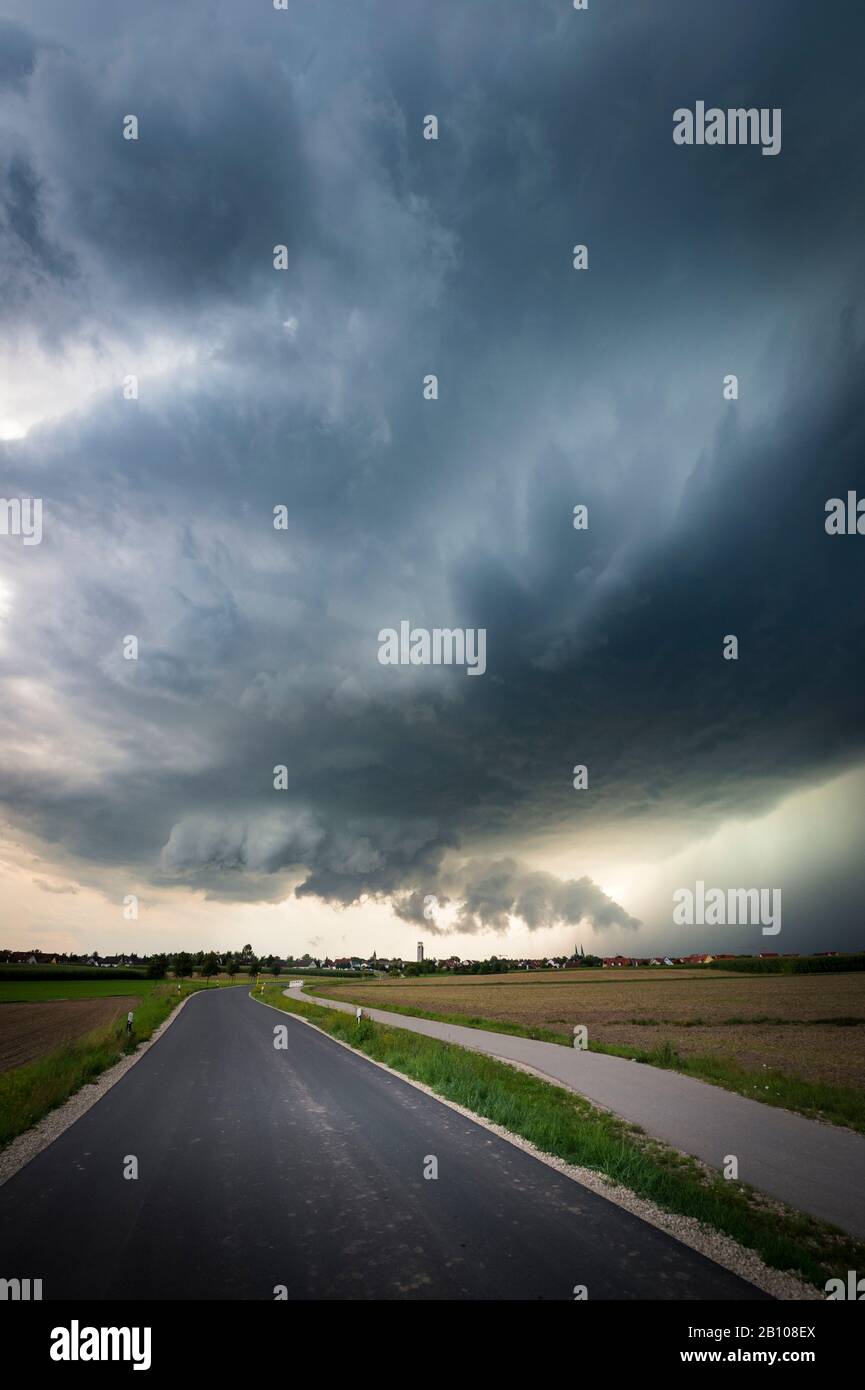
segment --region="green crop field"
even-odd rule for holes
[[[145,997],[151,993],[154,986],[162,982],[150,979],[112,979],[103,977],[90,980],[46,980],[13,982],[0,980],[0,1004],[15,1002],[40,1002],[56,1000],[69,1000],[137,995]]]
[[[100,975],[86,980],[68,980],[60,974],[54,979],[10,981],[0,979],[0,1004],[15,1002],[37,1002],[137,995],[147,998],[156,986],[168,984],[176,986],[179,982],[171,977],[163,980],[117,977],[104,972]],[[227,976],[217,976],[208,981],[195,977],[195,983],[202,987],[210,987],[249,984],[249,975],[238,975],[231,979]],[[269,972],[260,972],[258,980],[270,980],[274,978]]]

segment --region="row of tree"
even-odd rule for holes
[[[409,977],[447,973],[472,974],[495,974],[525,971],[527,962],[493,955],[489,959],[474,961],[469,964],[442,962],[430,959],[419,962],[409,962],[398,967],[396,972]],[[602,958],[576,951],[572,957],[562,956],[547,959],[562,968],[573,969],[583,967],[591,968],[602,965]],[[389,973],[394,973],[393,965]],[[533,963],[537,969],[537,962]]]
[[[162,978],[169,973],[180,979],[197,976],[209,978],[223,973],[231,977],[241,974],[271,973],[277,976],[286,968],[306,969],[334,967],[331,958],[313,958],[308,953],[300,957],[279,958],[273,955],[258,957],[249,943],[239,951],[160,953],[149,958],[147,974],[153,978]],[[493,955],[488,959],[462,965],[455,956],[446,962],[430,959],[419,962],[395,960],[388,963],[388,973],[413,977],[440,973],[493,974],[507,973],[526,969],[526,962]],[[594,967],[602,965],[601,957],[585,954],[580,948],[573,955],[550,958],[553,963],[563,968]],[[363,963],[361,957],[352,957],[352,964],[359,968]]]
[[[169,972],[179,979],[190,978],[196,974],[203,978],[210,978],[219,974],[226,974],[231,978],[241,973],[252,975],[265,971],[278,976],[284,966],[279,958],[272,955],[260,958],[253,952],[251,945],[246,944],[241,951],[209,952],[200,951],[193,953],[183,951],[170,954],[160,953],[150,957],[147,968],[148,977],[164,978]]]

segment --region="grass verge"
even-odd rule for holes
[[[511,1022],[455,1013],[441,1013],[413,1007],[395,1005],[385,999],[380,1003],[371,1001],[368,995],[363,998],[350,999],[341,994],[336,1002],[360,1004],[365,1008],[373,1007],[412,1017],[444,1022],[473,1028],[554,1043],[567,1047],[571,1045],[562,1034],[539,1027],[531,1027]],[[325,988],[310,985],[303,991],[312,998],[318,993],[324,998],[330,997]]]
[[[672,1043],[666,1041],[651,1049],[589,1041],[588,1050],[680,1072],[769,1105],[793,1111],[806,1117],[828,1122],[865,1134],[865,1094],[855,1088],[820,1082],[811,1082],[767,1068],[755,1072],[730,1058],[701,1055],[682,1057]],[[341,994],[338,1002],[351,1002],[404,1015],[553,1043],[566,1047],[573,1045],[560,1033],[506,1021],[398,1006],[384,1000],[371,1004],[368,997],[351,1000]],[[328,998],[324,989],[309,987],[306,991],[312,998],[317,993]],[[850,1027],[850,1019],[820,1020]],[[729,1020],[733,1022],[766,1022],[760,1020]],[[635,1023],[652,1023],[656,1020],[631,1020]]]
[[[771,1268],[795,1273],[820,1289],[841,1271],[864,1267],[865,1246],[825,1223],[799,1213],[704,1168],[699,1162],[649,1138],[640,1128],[598,1109],[581,1097],[476,1052],[365,1019],[359,1025],[352,1015],[285,997],[280,988],[270,986],[257,995],[271,1006],[299,1015],[373,1059],[428,1085],[432,1090],[533,1143],[540,1151],[593,1170],[671,1212],[691,1217],[756,1252]]]
[[[732,1058],[702,1056],[682,1057],[671,1042],[667,1041],[650,1050],[612,1045],[590,1045],[590,1049],[683,1073],[766,1104],[796,1112],[806,1117],[829,1122],[865,1134],[865,1095],[854,1088],[803,1080],[769,1068],[756,1072],[742,1066]]]
[[[0,1073],[0,1148],[24,1132],[86,1084],[145,1041],[185,997],[207,985],[186,983],[179,992],[176,983],[157,985],[144,996],[135,1011],[134,1032],[128,1038],[125,1031],[125,1018],[121,1017],[23,1066]]]

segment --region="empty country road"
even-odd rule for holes
[[[273,1299],[283,1286],[289,1299],[573,1299],[575,1286],[585,1285],[589,1299],[758,1299],[766,1296],[732,1274],[288,1014],[279,1013],[252,1000],[244,988],[226,988],[196,994],[160,1039],[102,1099],[0,1189],[0,1277],[43,1279],[43,1299]],[[288,1049],[274,1048],[274,1027],[288,1029]],[[427,1157],[437,1158],[438,1179],[423,1178]],[[136,1180],[123,1177],[133,1158],[139,1166]]]

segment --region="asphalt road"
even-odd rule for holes
[[[165,1034],[111,1090],[51,1145],[0,1188],[0,1277],[42,1278],[44,1299],[274,1299],[277,1285],[295,1299],[480,1299],[571,1300],[578,1284],[594,1299],[751,1299],[765,1296],[720,1267],[292,1017],[264,1007],[238,987],[193,996]],[[288,1049],[274,1049],[274,1026],[288,1027]],[[423,1178],[428,1155],[438,1160],[438,1178]],[[123,1178],[130,1155],[138,1159],[138,1179]]]

